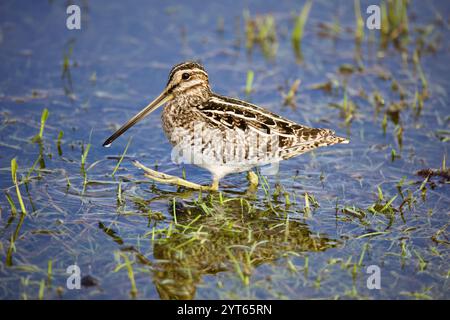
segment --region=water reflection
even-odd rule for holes
[[[244,284],[248,285],[253,271],[259,266],[266,263],[270,263],[289,253],[314,252],[323,251],[338,246],[340,242],[324,234],[318,234],[310,230],[308,224],[298,221],[289,221],[275,215],[268,207],[256,208],[256,204],[241,198],[206,199],[200,206],[189,205],[175,206],[175,213],[178,224],[167,234],[154,242],[153,255],[156,260],[153,266],[153,281],[161,299],[195,299],[196,288],[204,275],[213,274],[224,271],[233,271],[239,276]]]

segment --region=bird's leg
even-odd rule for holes
[[[257,190],[257,187],[259,183],[259,181],[258,177],[256,173],[252,171],[249,171],[247,174],[247,178],[249,182],[249,187],[247,191],[248,192],[253,192]]]
[[[171,184],[180,186],[196,190],[205,191],[217,191],[218,187],[218,181],[214,180],[213,185],[211,186],[203,186],[186,180],[178,177],[159,172],[146,167],[137,161],[133,161],[133,164],[137,167],[145,171],[145,176],[150,179],[165,184]]]
[[[216,191],[218,190],[219,184],[219,178],[215,176],[213,176],[213,182],[210,188],[212,189],[210,190]]]

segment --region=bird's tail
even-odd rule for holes
[[[348,139],[341,137],[336,136],[334,132],[335,131],[329,130],[329,134],[324,137],[324,141],[327,145],[342,144],[348,144],[350,141]]]
[[[335,143],[347,144],[351,141],[350,140],[342,137],[338,137],[336,136],[334,137],[336,142]]]
[[[284,159],[288,159],[294,156],[310,151],[319,147],[329,146],[336,144],[345,144],[349,143],[349,140],[345,138],[336,136],[333,130],[327,129],[317,129],[320,130],[320,136],[319,138],[309,142],[300,144],[291,148],[287,148],[285,153],[282,157]]]

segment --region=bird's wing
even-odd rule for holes
[[[258,106],[236,99],[215,95],[207,102],[196,108],[204,119],[221,128],[225,129],[239,129],[245,132],[251,130],[256,132],[261,135],[274,136],[278,138],[280,148],[294,151],[302,148],[306,151],[322,145],[328,137],[334,136],[334,132],[328,129],[313,128],[301,125],[277,115]]]

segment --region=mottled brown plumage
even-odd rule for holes
[[[347,139],[335,136],[334,132],[328,129],[313,128],[302,125],[277,115],[265,109],[244,101],[219,95],[212,92],[206,71],[200,64],[193,62],[184,62],[173,67],[170,73],[166,89],[157,99],[129,121],[105,142],[106,146],[121,134],[160,105],[165,104],[162,114],[162,120],[164,132],[175,148],[173,155],[175,159],[194,164],[207,169],[212,173],[214,181],[212,189],[217,189],[219,179],[230,173],[246,171],[253,167],[275,163],[284,160],[320,147],[341,143],[348,143]]]

